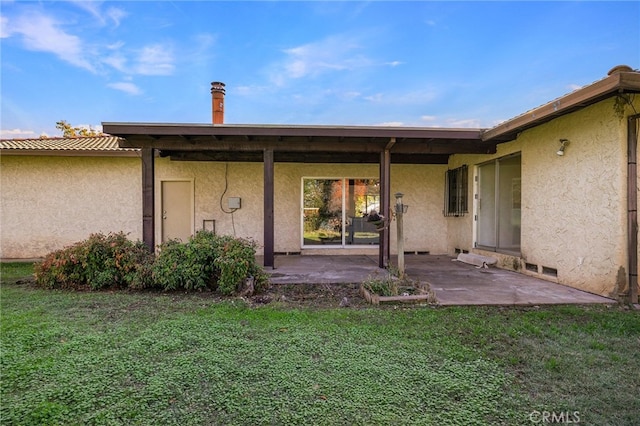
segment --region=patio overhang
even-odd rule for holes
[[[380,154],[392,139],[396,140],[390,150],[392,162],[418,164],[446,164],[450,155],[458,153],[495,153],[496,142],[482,141],[482,129],[458,129],[358,126],[300,126],[252,125],[172,124],[125,123],[103,123],[104,132],[121,137],[120,147],[126,148],[151,148],[159,151],[160,156],[182,161],[262,161],[262,153],[265,149],[273,150],[275,162],[332,163],[378,163]]]
[[[389,212],[391,199],[390,169],[391,163],[414,164],[447,164],[450,154],[490,154],[496,152],[496,142],[482,140],[482,129],[459,129],[359,126],[314,126],[195,124],[107,123],[103,123],[103,132],[120,137],[120,148],[138,148],[142,151],[143,239],[150,248],[155,248],[155,195],[154,161],[155,153],[176,161],[221,161],[264,162],[264,266],[274,267],[274,162],[323,163],[379,163],[381,209]],[[387,226],[381,233],[379,247],[379,267],[387,267],[389,262],[389,231]]]

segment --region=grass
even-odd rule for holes
[[[24,262],[9,262],[5,263],[0,263],[0,279],[2,283],[12,283],[20,279],[23,279],[33,274],[33,264]]]
[[[350,424],[496,425],[531,424],[530,412],[577,413],[582,424],[635,425],[640,407],[640,376],[637,356],[640,345],[640,314],[620,307],[582,306],[527,308],[490,308],[486,307],[383,309],[289,309],[274,304],[251,309],[240,299],[220,303],[206,294],[77,292],[45,291],[29,285],[8,283],[7,265],[2,265],[3,284],[0,289],[2,370],[0,417],[2,424],[191,425],[214,424]]]

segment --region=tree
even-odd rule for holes
[[[56,122],[56,128],[62,131],[64,137],[86,137],[101,136],[102,133],[90,127],[89,128],[83,127],[74,127],[65,120],[60,121]]]

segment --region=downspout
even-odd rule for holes
[[[637,207],[637,196],[638,192],[637,173],[638,121],[640,118],[640,114],[636,114],[628,117],[627,146],[628,153],[627,158],[627,174],[628,178],[627,189],[627,223],[628,245],[628,263],[629,303],[638,304],[638,230]]]

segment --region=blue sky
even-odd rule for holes
[[[440,127],[490,127],[603,77],[614,65],[623,64],[640,69],[640,2],[557,1],[553,2],[437,2],[421,1],[317,2],[112,1],[1,1],[1,129],[3,138],[29,138],[45,134],[56,137],[55,121],[64,119],[72,124],[99,128],[101,122],[211,123],[210,81],[224,81],[227,86],[225,122],[231,124],[264,124],[388,125]]]

